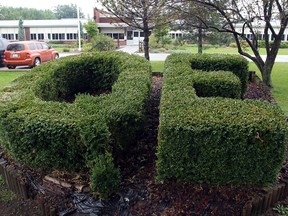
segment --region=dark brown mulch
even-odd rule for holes
[[[257,194],[262,192],[261,189],[244,187],[220,186],[213,186],[202,184],[182,184],[176,181],[164,182],[157,182],[155,179],[156,172],[155,167],[157,139],[157,133],[159,117],[159,105],[161,94],[162,78],[159,74],[153,77],[153,83],[150,96],[145,133],[139,138],[138,147],[131,151],[126,161],[119,163],[122,175],[122,179],[121,192],[117,195],[107,202],[98,201],[92,205],[88,203],[86,207],[90,205],[95,207],[94,211],[95,215],[204,215],[241,215],[242,209],[245,203]],[[36,188],[31,187],[31,196],[36,200],[19,200],[6,203],[0,202],[0,215],[41,215],[37,206],[39,202],[39,197],[57,209],[63,215],[81,215],[81,209],[77,210],[72,200],[75,196],[68,191],[63,195],[57,195],[47,191],[43,194]],[[273,97],[266,87],[261,84],[249,83],[247,93],[244,98],[251,99],[257,99],[261,98],[268,101],[273,101]],[[19,165],[19,169],[25,170],[25,173],[29,174],[33,180],[41,186],[42,182],[43,174],[32,169],[28,169],[23,166]],[[89,209],[82,212],[88,215]],[[89,210],[92,212],[93,208]]]

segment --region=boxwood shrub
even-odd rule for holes
[[[84,170],[93,166],[94,159],[105,152],[116,152],[128,149],[135,145],[137,134],[141,133],[145,117],[146,105],[149,95],[151,80],[151,67],[148,61],[141,57],[120,52],[105,52],[94,54],[87,54],[66,57],[40,65],[15,81],[10,87],[5,89],[0,95],[0,140],[6,151],[14,158],[29,165],[45,170],[60,169],[75,171]]]
[[[214,85],[218,86],[216,77],[229,77],[228,72],[216,72],[215,77],[210,77],[210,73],[197,71],[192,68],[199,56],[177,54],[169,56],[165,62],[164,81],[160,106],[160,122],[158,134],[157,163],[157,176],[161,181],[173,178],[184,181],[198,183],[225,184],[249,184],[264,185],[275,181],[284,158],[287,132],[287,125],[284,114],[278,107],[259,100],[242,100],[232,95],[224,95],[221,91],[231,91],[233,84],[236,89],[234,94],[239,95],[240,84],[232,77],[229,89],[219,89],[219,93],[207,98],[206,87],[208,94],[214,91]],[[226,61],[222,56],[220,63],[225,69],[225,61],[232,69],[234,61],[238,65],[237,58],[242,62],[241,57],[234,57],[232,63],[228,60],[232,58],[228,56]],[[206,55],[200,62],[204,68],[206,58],[208,66],[213,60],[217,65],[216,57],[211,56],[212,60]],[[205,92],[200,94],[196,91]],[[223,85],[219,81],[219,86]],[[199,86],[194,84],[198,82]],[[207,76],[204,80],[203,76]]]
[[[206,54],[202,55],[190,55],[189,61],[193,69],[198,69],[204,71],[217,71],[221,70],[234,72],[233,73],[237,76],[238,76],[241,82],[241,96],[243,97],[247,88],[248,78],[248,61],[247,61],[243,58],[236,55],[217,55]]]

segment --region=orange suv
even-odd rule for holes
[[[9,43],[4,53],[4,64],[10,69],[15,69],[17,65],[18,66],[24,66],[29,65],[27,66],[33,67],[37,66],[44,62],[55,59],[59,58],[59,53],[43,42],[33,41],[18,41],[16,42]]]

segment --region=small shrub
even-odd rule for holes
[[[70,49],[68,48],[63,48],[63,52],[70,52]]]
[[[106,152],[104,155],[100,155],[95,158],[90,181],[91,183],[91,188],[95,195],[99,195],[100,197],[105,199],[109,196],[119,191],[120,183],[120,173],[119,169],[115,168],[113,161],[113,158],[111,154]]]
[[[98,34],[95,38],[92,39],[92,50],[95,51],[111,51],[116,49],[116,46],[113,39],[110,37],[106,36],[102,34]]]

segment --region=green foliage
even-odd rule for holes
[[[54,10],[54,13],[57,19],[70,18],[77,18],[77,5],[75,4],[66,4],[64,5],[57,5]],[[79,14],[80,18],[84,18],[84,15],[80,8]]]
[[[48,170],[54,169],[81,170],[91,166],[92,162],[98,155],[108,151],[113,153],[120,150],[133,147],[137,134],[142,132],[142,127],[145,116],[146,105],[150,91],[151,68],[149,62],[140,57],[120,52],[102,52],[102,53],[71,56],[48,62],[33,69],[25,75],[16,80],[14,85],[0,93],[0,138],[6,151],[17,160],[38,168]],[[105,92],[96,97],[92,96],[94,91]],[[74,103],[71,97],[76,97]]]
[[[54,14],[51,10],[40,10],[33,8],[13,7],[9,7],[1,6],[1,12],[2,16],[0,16],[0,20],[17,20],[21,19],[28,20],[35,20],[52,19],[56,19],[55,15]]]
[[[92,49],[89,51],[111,51],[116,49],[116,46],[112,38],[102,34],[98,34],[97,37],[93,38],[92,41]]]
[[[86,31],[89,38],[92,39],[96,37],[99,33],[99,32],[96,22],[93,20],[89,20],[85,25],[84,23],[84,27]]]
[[[200,97],[220,97],[237,98],[241,98],[241,83],[238,77],[230,72],[226,71],[213,71],[208,72],[198,71],[192,76],[194,77],[193,82],[193,87],[195,88],[197,96]]]
[[[282,216],[287,216],[288,214],[288,208],[280,204],[277,205],[277,206],[273,208],[273,210],[280,214]]]
[[[224,80],[229,77],[228,72],[204,72],[195,71],[194,66],[208,70],[209,68],[222,69],[237,67],[246,68],[240,57],[230,56],[205,56],[181,55],[170,55],[165,62],[164,82],[160,107],[160,119],[158,135],[157,166],[158,178],[163,180],[173,178],[189,182],[219,184],[252,184],[261,185],[274,182],[283,161],[287,139],[287,125],[284,114],[278,107],[261,101],[243,100],[228,98],[222,98],[220,84],[219,91],[214,89],[214,86],[223,81],[223,85],[230,88],[223,87],[222,91],[232,91],[232,84],[236,89],[235,94],[240,92],[240,84],[231,72],[231,83],[227,85]],[[218,97],[198,97],[196,93],[200,90],[205,92],[207,87],[207,94],[217,92],[221,95],[212,95]],[[196,90],[194,82],[200,82],[201,86]],[[212,80],[218,77],[216,80],[216,84]],[[211,61],[215,64],[213,68]]]
[[[248,78],[248,63],[244,58],[240,57],[237,55],[213,55],[205,54],[203,55],[192,55],[190,61],[191,66],[192,68],[206,71],[217,71],[222,70],[227,71],[231,71],[237,76],[238,76],[241,82],[241,96],[242,98],[247,88]]]
[[[259,40],[258,43],[258,47],[261,48],[266,48],[266,45],[264,40]],[[288,42],[282,41],[281,40],[280,47],[281,48],[288,48]],[[275,41],[269,41],[269,48],[271,48],[274,42]]]
[[[109,153],[105,153],[104,155],[100,155],[95,158],[94,162],[94,166],[92,169],[92,174],[90,180],[91,184],[91,188],[93,192],[97,192],[95,194],[100,196],[102,198],[106,199],[110,195],[119,191],[121,177],[120,176],[120,171],[114,166],[113,159],[112,155]]]

